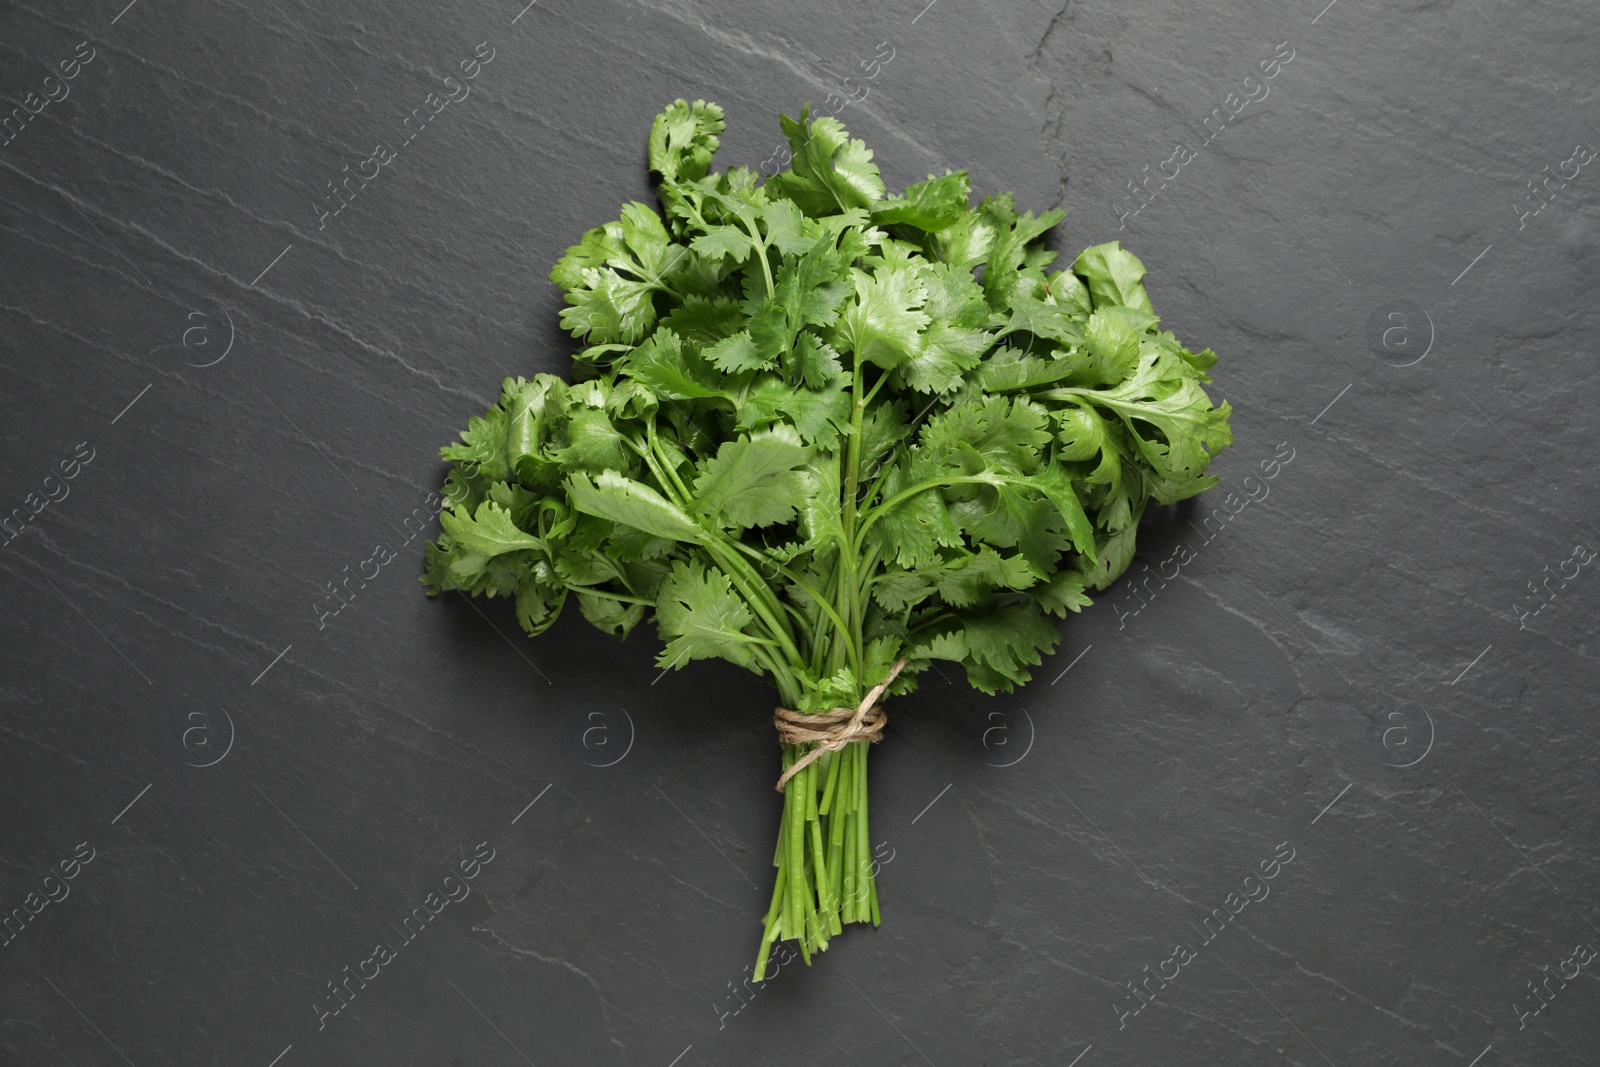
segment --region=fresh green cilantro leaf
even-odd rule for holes
[[[852,277],[848,260],[827,242],[818,241],[802,255],[791,261],[786,261],[777,271],[774,300],[787,311],[790,339],[805,325],[830,327],[837,320],[840,309],[852,290]]]
[[[797,520],[799,532],[807,548],[818,555],[823,555],[832,548],[835,540],[843,537],[842,512],[840,497],[840,466],[832,456],[823,457],[815,454],[797,471],[800,492],[797,502]]]
[[[808,216],[819,217],[854,208],[867,208],[883,197],[884,187],[877,166],[871,163],[873,154],[861,140],[852,140],[843,124],[829,115],[810,120],[810,108],[807,104],[797,121],[785,115],[780,117],[780,125],[790,144],[793,157],[789,169],[775,176],[769,183],[798,205]]]
[[[727,256],[736,261],[742,261],[756,249],[748,233],[737,225],[719,225],[694,238],[689,246],[693,251],[716,262]]]
[[[596,586],[609,582],[626,580],[620,562],[598,549],[590,549],[585,551],[563,551],[558,553],[553,561],[556,572],[565,584],[571,587]]]
[[[652,123],[648,144],[649,170],[669,181],[693,181],[704,177],[720,144],[719,134],[725,130],[724,111],[718,104],[697,100],[692,104],[680,98],[658,115]]]
[[[818,447],[832,449],[838,444],[840,433],[848,427],[851,407],[851,399],[846,389],[848,383],[841,377],[817,389],[803,388],[793,390],[785,401],[782,409],[794,424],[803,440]]]
[[[549,278],[566,292],[586,287],[585,271],[596,271],[605,266],[607,262],[616,252],[615,243],[621,239],[620,223],[614,223],[593,228],[585,232],[577,243],[567,248],[564,254],[552,268]]]
[[[926,180],[907,186],[901,195],[882,200],[870,206],[872,221],[879,225],[909,225],[930,233],[936,233],[959,223],[969,212],[970,181],[966,171],[954,172],[947,171],[943,177],[929,176]]]
[[[992,303],[998,305],[1002,300],[1016,272],[1024,266],[1027,246],[1064,218],[1065,210],[1051,209],[1036,217],[1029,211],[1013,217],[1008,225],[996,226],[993,245],[986,260],[982,287]],[[1042,262],[1035,260],[1029,266],[1040,267],[1047,263],[1047,259]]]
[[[801,484],[797,471],[811,456],[794,428],[781,423],[769,429],[723,443],[715,456],[704,464],[694,486],[695,510],[733,529],[792,521]]]
[[[520,529],[542,537],[548,536],[552,529],[561,528],[560,521],[552,522],[548,521],[567,511],[564,505],[558,501],[534,492],[515,482],[496,482],[489,487],[488,498],[509,514],[514,525]]]
[[[791,422],[804,442],[824,448],[833,448],[838,442],[841,430],[848,426],[851,399],[846,391],[847,382],[841,378],[817,390],[789,385],[775,374],[760,374],[734,401],[736,408],[735,430],[743,431]]]
[[[624,477],[613,471],[604,471],[592,480],[584,473],[573,474],[566,483],[574,508],[585,513],[633,527],[648,534],[676,541],[702,544],[707,533],[683,511],[648,485]]]
[[[793,331],[788,310],[773,295],[747,299],[745,306],[747,319],[745,332],[763,363],[776,361],[782,358],[792,341]]]
[[[618,226],[622,238],[620,248],[614,241],[607,261],[608,265],[636,276],[645,281],[659,282],[683,255],[682,250],[675,246],[656,211],[645,204],[635,201],[623,206]]]
[[[861,470],[864,476],[876,477],[879,465],[908,437],[912,429],[905,401],[897,400],[869,406],[864,417],[861,434],[862,442]],[[925,412],[933,404],[922,405]]]
[[[1075,318],[1068,307],[1048,302],[1033,295],[1013,295],[1009,304],[1010,316],[1002,333],[1009,334],[1025,332],[1037,338],[1070,347],[1081,344],[1086,340],[1083,325]]]
[[[920,309],[928,295],[919,272],[907,266],[874,275],[861,270],[852,270],[855,300],[847,305],[834,331],[837,345],[853,353],[858,363],[872,363],[891,370],[914,357],[919,348],[918,334],[931,320]]]
[[[962,535],[951,517],[946,503],[937,487],[911,492],[920,482],[913,483],[906,475],[907,465],[897,465],[885,477],[882,494],[885,502],[875,514],[876,522],[868,532],[869,539],[883,557],[907,569],[920,569],[936,561],[939,547],[960,547],[963,543]]]
[[[1209,382],[1210,378],[1206,374],[1215,366],[1218,356],[1209,348],[1197,353],[1184,348],[1180,348],[1180,354],[1196,371],[1201,380]]]
[[[592,343],[620,342],[631,343],[641,340],[655,320],[655,310],[652,302],[653,286],[648,283],[624,278],[611,268],[585,268],[580,275],[581,287],[566,292],[566,300],[571,304],[561,312],[561,325],[575,337],[587,336]]]
[[[656,334],[651,339],[659,337],[662,330],[671,331],[677,339],[701,347],[709,346],[741,330],[745,321],[743,312],[738,302],[724,297],[712,299],[701,296],[689,296],[684,302],[662,318]],[[682,354],[675,354],[670,358],[679,359]]]
[[[901,614],[922,601],[935,592],[935,584],[924,571],[913,571],[895,569],[884,572],[875,579],[873,587],[873,598],[884,610],[893,614]]]
[[[840,354],[812,332],[802,332],[796,339],[792,352],[790,379],[799,378],[810,389],[821,389],[840,378],[843,372]]]
[[[1071,271],[1059,271],[1049,279],[1048,285],[1050,294],[1056,303],[1066,309],[1067,313],[1078,320],[1086,319],[1092,309],[1090,293],[1078,276]]]
[[[592,407],[576,407],[570,411],[565,424],[566,446],[554,450],[553,455],[563,469],[588,471],[594,473],[606,470],[616,470],[630,473],[637,464],[636,456],[629,450],[627,437],[616,427],[603,409]]]
[[[425,542],[424,550],[424,572],[420,579],[430,597],[440,593],[456,590],[458,587],[450,570],[451,564],[462,554],[447,534],[441,533],[436,541]]]
[[[544,445],[550,438],[553,424],[561,417],[567,384],[554,375],[538,374],[531,381],[518,377],[504,379],[500,409],[506,413],[505,456],[511,473],[529,487],[554,488],[559,481],[559,466],[543,454]]]
[[[733,591],[730,579],[719,570],[709,569],[698,560],[677,562],[660,586],[656,604],[656,623],[666,645],[658,657],[656,666],[680,668],[693,659],[722,658],[743,667],[753,668],[760,640],[746,631],[755,620],[751,611]]]
[[[937,591],[945,603],[957,608],[972,607],[997,589],[1023,590],[1034,584],[1038,578],[1028,561],[1019,556],[1002,556],[988,544],[982,544],[978,553],[965,556],[937,573]]]
[[[660,537],[631,526],[616,524],[606,543],[606,552],[611,558],[625,564],[646,560],[655,560],[669,555],[675,550],[675,542],[671,539]]]
[[[1060,638],[1054,626],[1034,603],[1026,602],[979,613],[962,615],[963,630],[970,653],[963,662],[968,667],[969,681],[977,688],[989,693],[1006,692],[1026,682],[1032,676],[1026,668],[1042,663],[1042,655],[1052,651]]]
[[[1025,397],[969,397],[929,419],[920,438],[928,455],[935,457],[948,469],[972,473],[960,454],[968,449],[982,459],[976,467],[1009,473],[1030,474],[1038,470],[1043,460],[1043,450],[1052,438],[1044,408]]]
[[[1081,553],[1087,555],[1093,550],[1096,544],[1092,524],[1067,475],[1058,467],[1052,467],[1033,479],[1033,483],[1043,495],[1055,508],[1062,521],[1074,547]],[[1030,554],[1030,560],[1037,554]],[[1047,569],[1041,567],[1041,574]]]
[[[630,375],[666,401],[725,398],[727,394],[720,386],[714,372],[692,348],[687,348],[672,330],[660,328],[647,340],[632,351],[621,364]]]
[[[486,501],[478,506],[475,514],[448,510],[440,512],[441,525],[452,541],[464,553],[490,557],[519,550],[541,548],[541,540],[517,528],[508,512],[494,501]]]
[[[520,626],[532,637],[542,633],[555,622],[565,601],[568,591],[564,585],[547,583],[536,578],[526,579],[518,589],[515,599],[515,609]]]
[[[1054,392],[1084,398],[1121,416],[1130,442],[1155,471],[1170,479],[1187,480],[1202,475],[1214,453],[1233,441],[1228,419],[1231,408],[1225,401],[1220,408],[1213,408],[1193,370],[1184,360],[1155,347],[1146,350],[1132,376],[1113,388],[1092,390],[1067,387]]]
[[[617,342],[633,344],[643,337],[657,320],[652,296],[665,285],[662,275],[680,261],[688,249],[675,248],[658,215],[646,205],[635,202],[624,206],[621,219],[589,231],[577,245],[572,246],[550,274],[563,289],[569,306],[562,311],[561,323],[575,337],[587,336],[592,344]]]
[[[614,637],[625,639],[644,617],[645,605],[625,602],[599,594],[578,590],[577,595],[580,611],[585,619],[598,628]]]
[[[793,200],[777,199],[765,205],[760,215],[765,225],[765,240],[769,246],[775,248],[784,256],[803,255],[819,243],[816,235],[807,236],[805,215]]]
[[[1089,384],[1102,385],[1114,385],[1127,379],[1138,364],[1140,355],[1139,337],[1121,316],[1096,311],[1090,316],[1085,333],[1087,350],[1089,355]]]
[[[1139,259],[1121,248],[1119,242],[1113,241],[1084,250],[1073,263],[1073,271],[1084,279],[1096,307],[1118,305],[1145,311],[1153,311],[1148,295],[1140,282],[1146,271]]]
[[[1160,320],[1152,312],[1140,309],[1114,305],[1108,305],[1097,310],[1104,316],[1112,316],[1122,320],[1136,335],[1155,334]],[[1182,348],[1175,343],[1168,345],[1160,341],[1159,337],[1151,338],[1154,343],[1162,344],[1176,354]]]
[[[964,630],[958,628],[931,633],[920,637],[908,650],[908,655],[921,659],[941,659],[956,662],[961,662],[967,659],[970,653]]]
[[[983,362],[978,372],[978,380],[983,390],[992,393],[1014,392],[1060,381],[1082,374],[1087,368],[1087,359],[1080,354],[1068,355],[1059,352],[1055,358],[1046,359],[1029,356],[1019,349],[1007,347],[999,350]]]
[[[744,371],[764,369],[771,361],[756,345],[748,331],[741,331],[704,349],[703,356],[724,373],[732,374]]]
[[[1086,585],[1097,590],[1103,590],[1124,573],[1130,564],[1136,551],[1136,540],[1138,521],[1144,508],[1142,503],[1129,522],[1114,532],[1097,539],[1094,556],[1082,558]]]
[[[986,196],[976,208],[936,234],[936,242],[942,261],[967,270],[985,263],[994,247],[998,232],[1011,226],[1017,218],[1011,193]]]
[[[507,452],[507,435],[508,419],[505,409],[497,405],[488,409],[483,417],[473,416],[469,418],[468,429],[462,432],[460,442],[445,446],[439,450],[442,458],[467,466],[472,472],[490,480],[504,480],[510,476]]]
[[[918,392],[948,393],[960,386],[966,373],[976,367],[994,340],[985,328],[990,314],[982,290],[973,280],[970,272],[945,264],[933,264],[924,267],[921,273],[927,295],[923,310],[930,321],[919,337],[917,352],[901,368],[907,384]]]
[[[1083,573],[1070,570],[1062,570],[1056,572],[1048,581],[1033,588],[1030,592],[1042,609],[1063,619],[1068,611],[1079,613],[1082,608],[1091,606],[1092,601],[1085,591],[1087,580]]]

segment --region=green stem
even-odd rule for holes
[[[960,616],[951,611],[945,611],[920,620],[917,626],[907,631],[907,636],[913,633],[919,633],[930,628],[947,619],[960,621]]]
[[[836,902],[831,899],[828,889],[831,883],[828,874],[820,821],[817,817],[815,795],[815,775],[808,783],[808,818],[814,875],[821,914],[825,917],[831,914]],[[829,924],[823,923],[819,935],[824,944],[830,931]],[[818,763],[813,763],[808,771],[818,767]]]
[[[762,268],[767,294],[769,298],[775,295],[775,286],[767,255],[769,245],[761,235],[759,228],[754,218],[745,212],[736,212],[736,216],[743,225],[751,240]]]
[[[881,470],[874,478],[867,491],[862,498],[861,505],[863,509],[871,507],[886,480],[895,468],[893,464],[887,462],[882,465]]]
[[[875,881],[871,869],[871,847],[867,800],[868,796],[866,766],[868,742],[857,742],[859,749],[857,756],[859,763],[859,817],[861,877],[867,886],[867,906],[865,910],[875,926],[880,922],[876,901]]]
[[[847,923],[857,921],[858,871],[855,862],[855,830],[856,820],[853,811],[840,812],[840,819],[843,826],[841,856],[841,864],[843,869],[842,888],[842,922]],[[850,762],[854,763],[853,757]]]
[[[825,816],[829,813],[839,776],[840,767],[843,762],[841,755],[837,749],[824,756],[820,762],[826,761],[828,765],[827,776],[822,799],[819,805],[819,814]]]
[[[804,662],[780,605],[770,587],[738,554],[729,548],[727,538],[716,531],[704,546],[761,618],[769,632],[776,639],[791,663]]]
[[[567,583],[567,589],[577,592],[587,593],[627,603],[639,604],[652,607],[656,606],[657,601],[653,599],[611,592],[589,586],[577,586]]]
[[[838,634],[848,631],[835,606],[838,594],[838,585],[845,567],[839,554],[835,550],[826,579],[823,584],[821,601],[829,605],[828,619],[835,620],[833,640],[827,640],[828,635],[820,630],[816,635],[813,650],[813,671],[819,675],[826,673],[824,667],[829,658],[838,639]]]
[[[870,607],[870,588],[879,575],[878,564],[880,556],[880,549],[876,544],[867,549],[858,568],[856,599],[861,608],[858,614],[855,638],[857,646],[865,657],[865,641],[862,629],[866,612]],[[877,684],[882,678],[862,678],[861,682],[863,687]]]
[[[856,572],[859,549],[856,526],[862,436],[866,399],[862,394],[864,369],[858,359],[853,366],[851,423],[842,490],[842,513],[837,596],[837,613],[841,621],[833,647],[833,667],[841,666],[848,652],[857,677],[861,681],[862,659],[860,645],[860,610]]]
[[[834,838],[830,832],[828,844],[828,868],[831,879],[830,890],[834,904],[833,921],[836,933],[844,921],[844,894],[843,850],[842,837]],[[843,816],[839,815],[834,821],[835,825],[842,825]],[[840,756],[842,763],[843,751],[835,754]]]
[[[649,419],[646,423],[648,453],[641,453],[650,467],[669,494],[674,495],[679,506],[687,509],[692,498],[687,487],[678,476],[669,457],[665,453],[660,444],[655,419]]]
[[[707,535],[704,547],[761,619],[769,633],[792,663],[804,662],[778,600],[768,585],[730,546],[736,544],[722,531],[701,523]],[[691,497],[686,487],[678,477],[660,444],[653,419],[647,425],[648,452],[641,454],[657,479],[681,508],[688,510]],[[797,700],[797,686],[788,666],[775,663],[773,671],[786,702]]]
[[[764,921],[763,935],[759,947],[753,979],[758,982],[764,978],[770,947],[778,935],[783,914],[785,880],[781,875],[775,879],[772,897]],[[780,821],[777,848],[774,858],[774,866],[780,866],[787,838],[787,817]],[[786,756],[784,760],[785,770],[789,761]]]
[[[895,468],[895,464],[907,447],[907,443],[912,437],[915,429],[922,416],[932,406],[931,402],[913,421],[906,429],[906,433],[895,447],[892,453],[880,462],[879,470],[867,492],[863,497],[861,506],[863,510],[872,505],[883,484]]]
[[[819,605],[838,629],[846,629],[845,624],[827,597],[799,574],[786,565],[777,563],[759,550],[736,540],[733,545],[757,563],[774,563],[778,572],[805,591],[812,600]]]
[[[775,286],[767,255],[767,247],[764,243],[760,243],[757,249],[757,256],[761,266],[769,299],[775,295]]]
[[[868,391],[862,402],[863,407],[870,406],[871,402],[889,380],[889,375],[885,374],[881,374],[876,382]]]
[[[804,767],[789,780],[785,795],[785,811],[788,834],[786,863],[789,883],[786,896],[787,924],[786,934],[790,937],[804,937],[804,899],[806,892],[804,881],[804,850],[805,844],[804,821],[805,806],[802,794],[811,767]]]

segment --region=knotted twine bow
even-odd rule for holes
[[[829,711],[809,714],[781,707],[774,709],[774,723],[778,732],[780,744],[818,743],[794,762],[781,776],[775,787],[780,793],[784,792],[788,780],[810,763],[820,758],[825,751],[839,750],[852,741],[863,740],[875,743],[881,740],[887,720],[886,712],[875,703],[907,664],[906,658],[900,658],[894,664],[886,677],[867,693],[857,708],[837,707]]]

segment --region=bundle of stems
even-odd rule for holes
[[[841,933],[844,923],[881,921],[868,821],[867,741],[851,741],[802,768],[787,783],[777,845],[773,861],[777,873],[757,955],[754,980],[763,979],[774,941],[798,940],[803,959],[809,964],[812,952],[826,950],[831,936]],[[784,745],[782,761],[785,771],[800,758],[804,745]]]

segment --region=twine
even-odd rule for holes
[[[788,780],[827,751],[839,750],[852,741],[866,741],[875,743],[881,740],[887,721],[886,711],[875,703],[908,663],[903,657],[894,664],[886,677],[869,691],[857,708],[836,707],[829,711],[809,714],[781,707],[774,709],[774,721],[781,744],[816,743],[784,771],[775,787],[778,792],[784,792]]]

